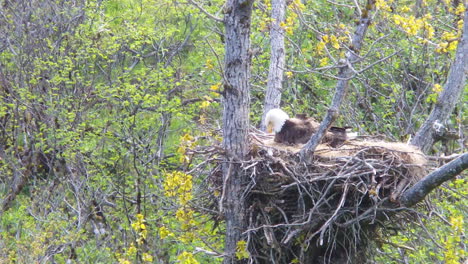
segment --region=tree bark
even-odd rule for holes
[[[282,85],[284,73],[285,55],[284,30],[280,25],[285,19],[285,9],[286,5],[285,0],[271,0],[272,8],[272,12],[271,16],[272,20],[270,27],[270,39],[271,53],[269,68],[269,72],[268,76],[266,94],[265,93],[264,107],[260,129],[265,131],[266,127],[265,120],[266,114],[270,109],[279,108],[282,94]]]
[[[241,263],[237,260],[235,255],[237,243],[241,238],[241,234],[245,228],[245,207],[242,187],[246,177],[242,169],[242,162],[248,152],[248,141],[250,98],[249,92],[250,60],[249,50],[250,46],[250,32],[251,16],[253,0],[228,0],[225,7],[225,16],[224,20],[226,40],[225,49],[224,95],[223,102],[223,147],[226,153],[226,157],[222,167],[223,171],[223,193],[221,202],[221,209],[224,213],[226,223],[225,254],[224,263]]]
[[[464,25],[462,38],[458,45],[454,61],[451,67],[450,72],[443,90],[440,94],[434,107],[429,116],[413,138],[411,144],[419,147],[423,152],[427,153],[438,138],[444,137],[443,130],[440,129],[443,124],[450,116],[461,94],[465,85],[466,77],[468,70],[468,9],[464,15]]]
[[[338,116],[340,106],[347,92],[349,80],[352,76],[354,72],[352,68],[352,63],[359,58],[358,55],[361,49],[366,32],[371,22],[370,13],[374,10],[375,4],[375,0],[368,0],[366,7],[363,11],[358,25],[353,37],[351,45],[348,52],[346,54],[345,62],[343,62],[338,74],[339,79],[336,86],[336,90],[330,107],[325,117],[317,131],[303,148],[300,153],[302,159],[307,160],[306,158],[311,156],[327,131]]]
[[[468,153],[465,153],[456,159],[448,163],[429,174],[421,180],[416,184],[407,190],[402,196],[400,200],[401,204],[407,207],[413,206],[422,200],[433,190],[439,186],[444,182],[453,178],[468,168]]]

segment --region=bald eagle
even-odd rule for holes
[[[278,143],[289,144],[303,144],[308,142],[311,138],[312,134],[316,132],[320,124],[312,118],[307,118],[305,114],[296,115],[296,118],[289,118],[288,114],[280,109],[271,109],[266,115],[265,122],[267,126],[267,132],[270,133],[274,132],[275,136],[274,141]],[[331,127],[324,137],[321,143],[326,143],[333,147],[336,147],[344,143],[347,139],[349,139],[356,137],[356,133],[348,133],[348,128]]]

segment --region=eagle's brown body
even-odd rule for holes
[[[312,135],[318,128],[318,124],[314,120],[308,119],[292,118],[287,120],[286,120],[280,131],[275,134],[274,141],[278,143],[295,144],[299,143],[303,144],[308,142]]]
[[[272,111],[273,117],[267,118],[273,122],[284,122],[280,129],[276,128],[274,141],[278,143],[289,144],[304,144],[308,142],[313,134],[316,132],[320,124],[312,118],[307,118],[305,114],[298,115],[294,118],[286,118],[287,115],[279,109]],[[331,127],[326,133],[321,143],[328,144],[333,147],[337,147],[343,144],[347,138],[346,128]],[[280,110],[283,115],[277,115]]]

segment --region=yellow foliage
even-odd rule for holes
[[[180,208],[176,213],[176,219],[180,222],[182,223],[182,228],[184,229],[188,229],[195,224],[194,217],[194,211],[190,209],[186,209]]]
[[[448,51],[451,51],[456,50],[456,49],[458,45],[458,40],[450,42],[448,47],[447,48]]]
[[[329,36],[328,35],[324,35],[323,37],[322,35],[322,39],[324,43],[329,43]]]
[[[459,31],[460,32],[461,32],[461,28],[462,30],[464,24],[463,19],[460,19],[457,23],[457,28]]]
[[[436,93],[440,93],[442,90],[442,86],[439,84],[434,84],[432,91]]]
[[[457,34],[450,32],[444,32],[442,35],[442,40],[451,41],[452,41],[458,38]]]
[[[192,176],[179,171],[177,171],[170,173],[166,174],[166,180],[164,181],[164,185],[165,195],[168,197],[173,197],[177,196],[180,205],[186,205],[192,198]]]
[[[285,21],[280,22],[280,27],[284,29],[287,34],[292,35],[294,32],[294,28],[296,25],[296,21],[298,21],[298,12],[301,12],[305,7],[300,0],[294,0],[290,2],[288,6],[292,11],[288,13],[287,17]]]
[[[413,36],[417,34],[420,29],[424,26],[423,19],[417,19],[412,15],[405,17],[404,17],[397,14],[393,16],[394,20],[394,23],[401,26],[404,31],[409,35]]]
[[[159,234],[162,240],[163,239],[164,239],[169,236],[173,236],[174,234],[168,230],[165,226],[163,226],[159,228]]]
[[[377,9],[383,10],[386,11],[391,11],[391,8],[389,4],[390,4],[394,1],[392,0],[376,0],[376,2],[375,4]]]
[[[280,22],[280,28],[281,26],[284,30],[287,26],[286,23],[283,21]]]
[[[444,42],[440,43],[436,49],[436,52],[441,53],[446,53],[448,51],[447,48],[449,43],[447,42]]]
[[[153,256],[147,253],[143,253],[142,258],[143,261],[146,262],[153,262]]]
[[[180,154],[180,161],[181,163],[186,162],[190,160],[189,156],[186,155],[186,151],[187,149],[196,145],[196,142],[194,138],[190,134],[186,133],[185,135],[180,138],[181,143],[177,150],[177,153]]]
[[[187,133],[185,135],[181,137],[181,141],[190,141],[194,140],[194,137]]]
[[[219,89],[221,85],[221,83],[217,83],[214,85],[210,86],[210,90],[216,91],[219,90]]]
[[[249,258],[249,253],[247,250],[247,242],[243,240],[241,240],[237,242],[236,249],[236,255],[237,259],[245,259]]]
[[[324,52],[323,52],[325,48],[326,45],[324,41],[320,41],[320,43],[319,41],[316,48],[316,52],[320,55],[324,54]]]
[[[132,264],[130,261],[122,258],[120,258],[118,259],[119,263],[120,264]]]
[[[303,4],[301,0],[293,0],[291,4],[290,5],[294,8],[298,9],[299,11],[303,11],[305,9],[305,5]]]
[[[137,251],[137,248],[133,245],[135,244],[131,243],[129,248],[127,250],[127,254],[128,256],[132,256],[136,255]]]
[[[141,222],[144,221],[144,215],[140,214],[137,214],[136,216],[137,220]]]
[[[194,211],[187,206],[188,202],[193,198],[192,191],[192,176],[179,171],[176,171],[171,173],[167,173],[164,185],[165,195],[168,197],[176,197],[180,206],[175,214],[175,218],[180,225],[183,232],[177,236],[178,240],[185,244],[192,243],[196,236],[195,233],[194,228],[197,224],[195,220]],[[163,239],[169,236],[176,237],[169,229],[162,225],[159,229],[160,237]],[[191,263],[189,262],[180,262],[183,263]]]
[[[424,36],[419,37],[418,42],[423,44],[428,43],[430,39],[434,38],[435,32],[435,28],[431,25],[431,21],[433,18],[431,14],[426,14],[421,18],[417,18],[412,15],[406,16],[397,14],[393,14],[393,22],[397,25],[401,27],[409,36],[415,36],[422,31],[424,34]],[[458,24],[458,32],[444,32],[441,37],[441,41],[435,50],[439,53],[445,53],[456,49],[458,44],[458,40],[461,35],[461,28]],[[464,11],[464,6],[459,7],[458,7],[460,11]]]
[[[463,3],[464,2],[460,2],[456,9],[455,10],[455,14],[458,15],[462,15],[465,11],[466,9]]]
[[[425,14],[423,18],[423,20],[428,21],[426,20],[431,20],[433,18],[431,14],[429,13],[427,14]]]
[[[206,68],[211,70],[211,69],[215,68],[214,67],[213,63],[211,59],[207,59],[205,63],[206,64]]]
[[[203,109],[204,108],[206,108],[210,106],[211,102],[207,101],[204,101],[202,102],[200,107]]]
[[[193,243],[193,241],[195,238],[195,233],[193,232],[184,232],[183,234],[179,236],[179,239],[181,242],[186,244]]]
[[[294,33],[293,28],[294,22],[290,22],[289,24],[288,22],[288,26],[286,26],[284,30],[290,35],[292,35]],[[289,18],[286,20],[290,20]]]
[[[260,26],[259,27],[261,32],[263,32],[267,30],[268,28],[267,24],[263,19],[260,23]]]
[[[200,125],[201,124],[206,124],[207,119],[205,114],[202,114],[199,118]]]
[[[141,214],[137,214],[136,216],[137,220],[133,223],[131,225],[133,229],[137,232],[138,237],[136,240],[137,244],[140,245],[142,244],[147,237],[147,228],[145,224],[144,216]]]
[[[426,35],[426,38],[429,39],[433,38],[435,30],[434,29],[429,23],[425,23],[424,26],[425,31]]]
[[[452,235],[448,236],[445,242],[445,254],[444,258],[446,264],[456,264],[461,263],[461,259],[463,259],[466,255],[466,253],[460,244],[462,241],[461,237],[462,237],[464,233],[463,222],[463,215],[458,215],[460,216],[450,217],[450,222],[452,229]]]
[[[184,251],[177,257],[178,263],[185,264],[197,264],[199,263],[194,257],[192,253]]]
[[[330,42],[332,46],[336,49],[339,49],[340,47],[340,45],[336,36],[335,35],[331,35],[330,38]]]
[[[407,6],[406,5],[401,7],[401,12],[402,12],[406,13],[411,11],[411,9]]]
[[[322,68],[323,67],[327,65],[328,65],[329,61],[328,57],[323,57],[325,58],[320,59],[319,64]]]

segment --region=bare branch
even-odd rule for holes
[[[189,2],[197,8],[202,12],[208,17],[211,19],[215,20],[217,22],[223,22],[223,19],[219,18],[214,15],[210,13],[206,10],[198,3],[193,0],[188,0],[188,2]]]
[[[402,205],[410,207],[416,204],[422,200],[434,189],[436,188],[444,182],[453,178],[468,168],[468,153],[464,153],[463,155],[439,168],[428,175],[421,180],[405,192],[403,194],[400,200]]]
[[[356,7],[351,5],[340,3],[335,2],[328,0],[326,1],[329,3],[337,6],[341,6],[349,8],[354,8]]]
[[[358,75],[359,74],[371,68],[377,64],[378,64],[389,59],[390,58],[401,52],[401,49],[383,58],[372,63],[364,68],[357,71]]]
[[[464,24],[462,40],[459,42],[455,56],[455,59],[451,67],[449,76],[443,90],[439,96],[433,110],[427,119],[418,131],[411,142],[411,144],[418,146],[423,152],[428,152],[437,139],[443,137],[444,135],[440,133],[440,127],[450,116],[460,96],[465,84],[466,77],[466,73],[468,70],[468,56],[466,52],[468,49],[468,10],[466,10],[464,18]]]
[[[282,91],[283,73],[284,72],[285,56],[284,30],[281,26],[285,19],[285,12],[286,4],[285,0],[272,0],[272,12],[271,16],[272,20],[270,27],[270,39],[271,53],[268,77],[267,86],[264,103],[264,109],[260,129],[264,131],[266,129],[265,118],[268,111],[274,108],[278,108],[280,105]]]
[[[359,6],[359,2],[358,4],[357,0],[353,0],[356,7],[358,11],[358,13],[361,17],[362,13],[362,12]]]
[[[348,78],[353,75],[353,71],[349,65],[358,58],[358,53],[360,50],[368,27],[371,21],[369,14],[374,8],[374,1],[369,0],[365,11],[361,17],[355,33],[354,34],[350,49],[352,49],[346,53],[346,62],[342,63],[343,64],[339,71],[338,77],[343,78],[337,82],[336,89],[332,102],[332,104],[327,113],[318,130],[304,147],[301,151],[301,156],[303,159],[308,156],[310,157],[327,131],[338,115],[339,109],[347,90],[348,84]]]

